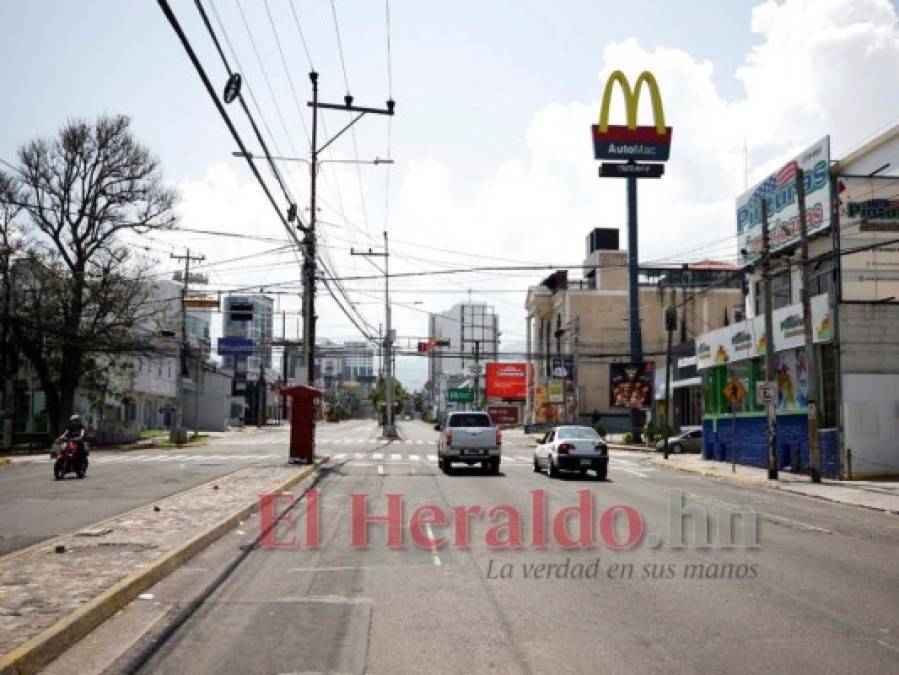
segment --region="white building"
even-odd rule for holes
[[[499,319],[492,306],[482,303],[458,303],[445,312],[429,314],[429,336],[431,344],[429,358],[430,406],[435,417],[442,418],[448,409],[455,409],[456,405],[447,403],[447,392],[451,382],[471,378],[476,400],[484,386],[483,374],[486,362],[497,360],[500,338]],[[448,340],[450,345],[443,347],[433,346],[434,341]]]

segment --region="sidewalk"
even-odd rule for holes
[[[252,466],[100,522],[82,530],[57,537],[0,557],[0,672],[34,672],[79,639],[133,598],[249,517],[256,510],[259,494],[286,491],[314,472],[316,467],[286,465]]]
[[[672,454],[667,461],[659,456],[651,457],[649,464],[659,468],[701,475],[705,477],[732,482],[748,486],[779,489],[794,493],[835,502],[899,514],[899,481],[839,481],[824,478],[820,484],[811,483],[808,475],[794,474],[780,469],[777,482],[767,479],[767,469],[737,464],[735,473],[729,463],[707,460],[696,454]]]

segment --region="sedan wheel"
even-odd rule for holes
[[[551,457],[548,457],[548,476],[551,478],[557,478],[559,474],[559,470],[558,469],[553,462]]]
[[[541,471],[538,460],[536,456],[534,456],[533,461],[533,471],[538,473]]]

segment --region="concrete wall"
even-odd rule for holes
[[[231,379],[222,373],[214,372],[204,372],[199,401],[199,431],[225,431],[228,426],[231,408]],[[196,420],[195,397],[192,389],[186,391],[183,400],[183,417],[185,426],[190,429],[195,428]]]
[[[899,473],[899,353],[899,306],[892,304],[840,304],[840,337],[842,412],[845,449],[851,450],[853,478]]]

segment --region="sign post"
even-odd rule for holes
[[[745,397],[747,390],[737,378],[731,378],[724,386],[723,392],[731,405],[732,417],[732,473],[736,471],[737,446],[736,425],[736,412]]]
[[[658,85],[652,73],[644,71],[639,75],[633,89],[623,73],[618,69],[609,75],[603,94],[598,123],[591,128],[595,160],[623,160],[623,164],[604,163],[600,170],[600,177],[627,178],[629,337],[631,362],[642,365],[643,360],[639,310],[639,274],[637,218],[637,178],[659,178],[663,172],[663,163],[669,159],[672,128],[667,126]],[[624,97],[627,125],[609,125],[609,112],[612,93],[615,85],[619,85]],[[652,104],[654,125],[650,126],[637,126],[639,97],[644,83],[648,89]],[[631,422],[634,439],[639,442],[643,416],[640,408],[631,408]],[[641,160],[658,164],[640,164]]]

